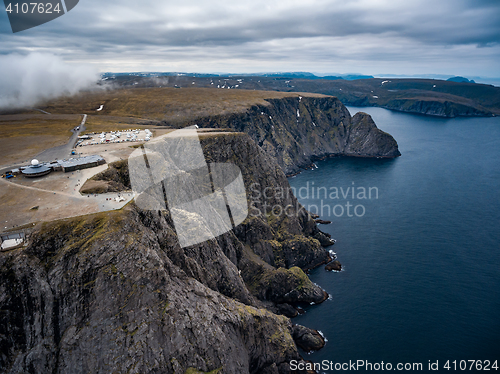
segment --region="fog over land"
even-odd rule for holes
[[[0,56],[0,97],[0,109],[23,108],[34,106],[42,100],[54,98],[64,95],[73,95],[84,89],[93,88],[100,77],[95,67],[81,64],[71,64],[66,62],[61,58],[55,55],[47,53],[31,53],[27,55],[11,54]]]

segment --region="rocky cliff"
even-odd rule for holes
[[[404,112],[421,114],[442,117],[447,117],[451,118],[455,117],[484,116],[490,116],[492,115],[491,111],[479,106],[466,103],[454,102],[450,100],[442,99],[415,99],[395,99],[389,100],[384,104],[379,106],[389,109]]]
[[[303,97],[299,96],[279,99],[268,99],[268,105],[254,105],[244,113],[199,118],[191,122],[202,127],[228,128],[247,133],[263,149],[277,161],[287,175],[297,173],[302,168],[310,166],[314,160],[331,156],[348,156],[393,158],[401,155],[396,141],[392,136],[378,129],[369,115],[365,113],[359,113],[352,117],[346,107],[336,97]]]
[[[379,130],[368,115],[359,112],[353,118],[339,100],[331,97],[292,97],[273,99],[240,112],[201,117],[191,121],[202,127],[230,128],[239,132],[216,134],[208,132],[200,136],[206,162],[230,162],[239,166],[246,186],[249,211],[249,217],[233,230],[216,238],[191,247],[181,249],[169,210],[143,212],[133,202],[121,210],[40,224],[33,229],[26,247],[0,253],[0,372],[5,373],[200,373],[289,373],[289,360],[300,358],[297,346],[307,351],[321,348],[325,341],[316,331],[294,325],[289,318],[297,315],[297,307],[304,303],[320,303],[328,297],[325,291],[310,281],[304,271],[332,260],[324,247],[333,244],[293,195],[285,176],[310,165],[315,159],[335,155],[374,157],[397,157],[399,153],[396,141],[389,135]],[[95,192],[130,189],[127,164],[118,162],[93,179]],[[181,127],[191,124],[187,121],[175,125]]]
[[[185,76],[157,78],[130,76],[123,76],[111,78],[114,83],[124,87],[153,87],[157,86],[189,88],[194,81],[197,87],[213,88],[215,83],[227,88],[245,90],[266,90],[288,92],[301,92],[318,93],[335,96],[345,105],[360,106],[375,106],[400,111],[436,116],[452,117],[461,116],[487,116],[500,115],[500,87],[484,84],[476,84],[470,81],[447,81],[435,79],[395,78],[379,78],[357,77],[353,80],[345,79],[332,79],[291,74],[279,76],[261,76],[195,77]]]
[[[319,348],[324,341],[312,330],[294,326],[285,315],[294,315],[294,307],[302,302],[319,303],[327,297],[324,291],[310,282],[303,269],[329,261],[329,255],[322,245],[330,244],[329,239],[318,230],[313,220],[291,193],[284,173],[274,160],[245,134],[202,136],[203,149],[208,162],[233,162],[241,168],[246,187],[252,186],[248,195],[250,215],[241,226],[217,238],[189,248],[180,248],[169,211],[142,211],[131,203],[121,210],[40,224],[31,233],[27,247],[0,253],[0,373],[193,373],[204,372],[237,373],[288,373],[290,359],[300,359],[297,344],[306,349]],[[263,195],[266,188],[284,193]]]

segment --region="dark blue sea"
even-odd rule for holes
[[[308,306],[305,313],[292,321],[321,331],[327,339],[326,347],[319,351],[303,357],[314,362],[346,363],[359,360],[371,363],[392,363],[394,372],[398,363],[423,363],[423,372],[429,372],[428,363],[437,361],[441,372],[463,372],[478,371],[475,362],[471,371],[469,361],[465,371],[463,360],[490,360],[490,372],[500,372],[493,368],[494,360],[500,365],[500,118],[467,118],[445,119],[399,113],[379,108],[349,108],[351,114],[361,111],[371,114],[379,128],[393,135],[398,142],[402,157],[393,160],[352,158],[333,158],[316,163],[317,169],[305,171],[289,180],[301,203],[312,210],[323,208],[322,219],[331,220],[332,224],[319,226],[338,241],[332,248],[344,267],[343,271],[335,273],[318,268],[310,273],[310,279],[325,289],[332,297],[320,305]],[[450,370],[443,368],[449,359]]]

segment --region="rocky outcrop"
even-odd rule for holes
[[[344,151],[346,155],[365,157],[369,156],[374,157],[379,157],[390,158],[400,156],[397,143],[393,137],[377,128],[372,118],[367,113],[359,112],[352,118],[350,130]]]
[[[130,189],[130,181],[128,171],[127,160],[121,160],[109,164],[108,169],[102,172],[97,174],[85,182],[80,191],[83,194],[98,194],[110,192],[118,192]]]
[[[333,223],[331,221],[319,219],[316,219],[315,221],[316,223],[325,225]]]
[[[340,271],[342,270],[342,266],[340,262],[337,260],[335,260],[329,263],[325,266],[325,269],[329,271]]]
[[[392,136],[378,129],[369,114],[362,114],[352,117],[346,107],[336,97],[302,97],[298,96],[279,99],[268,99],[269,105],[255,105],[244,113],[201,118],[192,122],[202,127],[214,128],[228,128],[246,133],[267,153],[272,156],[288,175],[296,173],[302,168],[310,166],[317,159],[334,156],[386,157],[391,158],[400,156],[397,143]]]
[[[328,295],[324,290],[312,283],[304,272],[299,267],[294,267],[290,269],[282,268],[255,274],[249,282],[249,286],[260,299],[272,301],[278,304],[303,303],[313,304],[322,302],[327,299]]]
[[[221,293],[228,293],[252,303],[235,266],[219,252],[223,250],[215,240],[193,251],[213,251],[205,256],[215,256],[219,263],[205,262],[205,272],[217,277],[217,270],[225,269],[225,287],[217,292],[191,277],[170,260],[168,248],[176,246],[174,237],[169,237],[168,216],[156,213],[145,214],[132,207],[124,211],[79,218],[44,225],[32,238],[29,248],[2,254],[0,259],[1,295],[1,349],[0,366],[2,372],[63,373],[113,372],[148,373],[184,373],[190,366],[206,372],[220,368],[229,373],[254,373],[264,371],[269,366],[282,364],[298,356],[291,334],[291,325],[288,319],[252,305],[244,304]],[[210,279],[211,287],[220,288],[216,280]]]
[[[427,99],[411,99],[396,99],[390,100],[385,104],[381,105],[383,108],[404,112],[451,118],[461,116],[465,117],[474,116],[491,116],[492,112],[489,110],[478,105],[474,105],[470,103],[462,103],[449,100]]]
[[[296,342],[298,346],[306,352],[309,352],[323,348],[325,344],[325,340],[321,334],[318,331],[310,329],[306,327],[298,325],[293,325],[293,337]]]
[[[274,160],[246,135],[237,133],[224,136],[202,136],[203,149],[209,162],[232,162],[240,167],[246,186],[252,186],[248,195],[251,216],[233,231],[195,246],[180,248],[169,210],[144,211],[131,204],[119,211],[107,212],[38,225],[29,238],[27,247],[0,253],[0,372],[5,373],[102,373],[117,372],[140,373],[163,373],[208,372],[220,369],[225,373],[289,373],[289,360],[300,360],[297,344],[312,344],[315,335],[297,334],[289,319],[281,314],[294,315],[294,303],[323,301],[328,295],[308,279],[303,270],[329,261],[330,257],[319,241],[329,239],[318,230],[314,221],[292,194],[284,173]],[[263,199],[266,187],[281,192]]]

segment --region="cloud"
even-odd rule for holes
[[[0,57],[0,105],[0,109],[32,107],[42,100],[54,98],[64,95],[72,95],[82,90],[95,86],[99,76],[95,68],[82,65],[77,65],[66,63],[59,57],[52,54],[32,53],[27,55],[11,54]]]
[[[55,51],[66,60],[90,62],[105,71],[133,71],[157,68],[161,70],[206,71],[207,61],[219,71],[242,72],[284,70],[299,62],[301,69],[318,72],[342,72],[348,70],[374,74],[368,67],[385,64],[389,71],[405,62],[412,66],[410,73],[418,73],[418,62],[429,73],[457,68],[456,74],[482,74],[495,72],[500,52],[500,0],[409,0],[396,2],[388,0],[244,0],[236,2],[227,0],[188,0],[176,3],[145,0],[139,4],[130,0],[86,0],[71,12],[52,22],[13,36],[8,29],[0,26],[1,37],[0,54],[23,50],[40,51]],[[481,61],[465,66],[462,53],[464,49],[481,57]],[[318,56],[326,63],[317,69]],[[359,50],[361,46],[368,46],[363,52]]]

